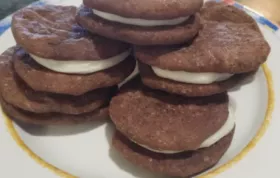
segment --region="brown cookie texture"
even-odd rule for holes
[[[154,150],[158,150],[162,151],[167,150],[173,151],[196,150],[208,138],[219,130],[224,124],[228,117],[228,97],[226,93],[209,97],[193,98],[187,98],[176,95],[172,95],[164,92],[152,90],[146,87],[141,83],[139,78],[135,78],[133,81],[126,84],[121,88],[120,93],[111,100],[110,107],[110,116],[116,127],[125,136],[139,144],[144,145]]]
[[[77,12],[77,8],[73,6],[61,6],[45,5],[43,6],[39,6],[24,8],[13,15],[12,26],[12,31],[17,43],[30,53],[44,58],[56,60],[99,60],[109,58],[117,55],[129,49],[129,45],[125,43],[90,34],[76,23],[75,16]]]
[[[233,130],[231,133],[223,138],[218,142],[210,147],[190,152],[185,152],[177,154],[163,154],[152,152],[141,147],[130,141],[118,132],[114,135],[112,143],[114,148],[126,159],[137,166],[144,168],[153,172],[171,176],[182,177],[190,177],[207,170],[215,165],[221,158],[230,146],[233,136]]]
[[[85,75],[73,74],[68,74],[58,73],[45,68],[39,65],[26,54],[24,50],[20,49],[15,53],[13,62],[15,70],[19,77],[25,81],[29,87],[36,91],[48,92],[52,93],[61,94],[75,95],[76,96],[84,94],[92,90],[103,88],[110,87],[117,85],[127,78],[133,71],[135,67],[136,63],[132,56],[130,56],[122,62],[108,69],[90,74]],[[41,80],[43,82],[37,82]]]
[[[250,24],[239,24],[228,22],[219,22],[209,21],[203,25],[203,29],[200,31],[198,36],[191,42],[183,45],[171,46],[156,46],[152,47],[136,46],[135,49],[135,55],[140,61],[151,66],[155,66],[164,69],[174,71],[201,72],[232,73],[232,74],[249,72],[257,70],[261,64],[265,62],[270,52],[270,47],[269,45],[261,33],[253,29]]]
[[[200,13],[201,17],[202,20],[207,23],[207,21],[226,22],[231,22],[237,24],[244,24],[251,25],[252,29],[256,30],[256,31],[260,32],[260,30],[255,20],[243,10],[237,8],[231,5],[221,2],[209,1],[205,3],[203,8],[202,8]]]
[[[93,14],[92,9],[82,6],[79,11],[76,17],[78,23],[85,28],[94,33],[110,38],[117,40],[124,41],[132,44],[143,45],[163,45],[183,43],[193,38],[198,32],[201,27],[200,18],[198,14],[193,15],[185,22],[181,24],[173,26],[146,27],[142,27],[118,23],[105,20]]]
[[[0,55],[0,85],[3,80],[4,75],[5,77],[5,69],[10,67],[10,61],[11,61],[13,57],[14,51],[18,49],[18,47],[14,46],[9,48]]]
[[[11,51],[1,56],[0,60],[1,64],[0,71],[1,69],[1,77],[0,90],[4,100],[10,104],[14,106],[30,112],[41,113],[55,112],[69,114],[79,114],[89,112],[94,110],[109,102],[110,98],[113,93],[113,90],[118,90],[115,88],[105,88],[99,89],[92,91],[80,96],[59,95],[43,92],[37,92],[28,87],[15,73],[12,65],[12,61],[13,49]]]
[[[29,124],[40,125],[72,125],[85,123],[98,120],[105,119],[108,117],[108,108],[106,107],[99,108],[91,112],[86,113],[78,115],[74,115],[57,113],[49,113],[39,114],[26,111],[20,109],[13,106],[9,104],[1,98],[0,100],[3,111],[13,120],[18,121]]]
[[[196,84],[184,83],[171,80],[167,79],[157,76],[151,68],[151,67],[147,65],[140,62],[139,63],[139,69],[142,80],[143,83],[147,86],[151,88],[161,90],[166,92],[180,95],[188,97],[197,97],[208,96],[225,92],[230,89],[233,88],[243,81],[246,78],[254,74],[254,72],[239,74],[237,74],[228,79],[224,81],[211,83],[212,84]]]
[[[175,0],[171,1],[161,0],[154,1],[148,0],[143,0],[139,1],[135,0],[119,0],[117,4],[114,0],[84,0],[84,5],[91,8],[105,12],[110,13],[129,18],[134,18],[150,20],[165,20],[170,19],[187,16],[191,15],[199,11],[203,4],[203,0]]]

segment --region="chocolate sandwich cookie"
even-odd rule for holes
[[[27,86],[18,78],[13,70],[12,61],[14,52],[20,48],[16,47],[12,47],[5,51],[0,57],[0,78],[1,76],[0,85],[0,103],[5,113],[15,120],[31,124],[47,125],[68,124],[75,124],[87,122],[100,119],[107,118],[108,114],[108,110],[107,105],[114,92],[107,88],[103,89],[105,91],[97,90],[79,97],[61,95],[49,94],[51,93],[35,92]]]
[[[131,45],[89,33],[75,22],[75,16],[78,8],[70,6],[59,6],[45,5],[45,6],[25,8],[16,13],[13,17],[12,26],[12,30],[16,41],[24,50],[23,54],[15,55],[15,69],[18,74],[30,87],[36,91],[42,91],[62,94],[77,95],[81,95],[89,91],[100,88],[109,87],[116,85],[123,81],[134,70],[135,62],[130,55],[131,51]],[[37,81],[45,81],[41,83]]]
[[[199,11],[203,4],[203,0],[195,0],[155,1],[145,0],[140,1],[134,0],[121,0],[116,4],[114,0],[84,0],[84,6],[81,7],[78,13],[77,18],[78,23],[90,31],[110,38],[119,40],[138,45],[156,45],[179,44],[193,38],[198,32],[201,26],[200,23],[200,18],[197,12]]]
[[[205,96],[223,92],[236,85],[244,75],[254,72],[266,61],[270,51],[270,47],[252,21],[245,23],[240,22],[240,16],[235,24],[234,19],[226,21],[218,20],[214,22],[214,16],[208,21],[204,21],[203,28],[195,39],[187,44],[174,46],[157,46],[151,47],[135,46],[135,54],[140,63],[139,67],[143,82],[150,87],[186,96]],[[208,14],[205,7],[204,14]],[[227,6],[223,8],[229,8]]]
[[[105,88],[99,89],[92,91],[80,96],[59,95],[43,92],[37,92],[28,87],[15,73],[12,64],[12,60],[13,50],[8,50],[1,58],[2,63],[0,68],[1,72],[1,79],[0,88],[1,94],[4,100],[8,103],[14,106],[22,109],[28,111],[36,113],[42,113],[55,112],[69,114],[80,114],[92,111],[108,103],[113,93],[113,88]]]
[[[67,124],[71,125],[84,123],[98,120],[102,119],[106,119],[108,116],[108,108],[106,107],[102,107],[95,110],[91,112],[85,113],[78,115],[65,114],[57,113],[49,113],[39,114],[26,111],[23,110],[13,106],[5,101],[0,97],[0,101],[3,111],[12,119],[16,121],[18,121],[29,124],[40,125],[63,125]]]
[[[121,134],[118,131],[113,138],[113,147],[126,159],[136,165],[149,170],[156,173],[159,173],[171,176],[182,177],[191,177],[214,166],[221,158],[227,150],[231,143],[233,136],[233,131],[224,137],[218,142],[212,146],[194,151],[186,152],[175,154],[165,154],[157,153],[147,150],[132,142],[126,138]]]
[[[163,92],[150,89],[146,87],[141,83],[139,78],[135,78],[134,80],[126,84],[121,88],[120,93],[111,100],[110,107],[110,116],[116,127],[121,133],[136,143],[146,148],[155,152],[160,152],[168,154],[171,154],[188,150],[195,150],[199,148],[210,146],[229,133],[234,127],[234,119],[232,111],[229,108],[228,97],[226,93],[208,97],[196,98],[185,98],[178,95],[173,95]]]
[[[84,94],[92,90],[114,86],[120,83],[128,77],[133,71],[135,67],[135,61],[132,56],[116,65],[110,68],[100,71],[94,73],[86,74],[68,74],[55,72],[44,67],[36,63],[23,49],[20,49],[15,53],[13,62],[14,64],[14,68],[19,77],[25,81],[33,90],[38,91],[54,93],[58,94],[62,94],[75,95],[75,96]],[[41,80],[43,82],[37,82]]]

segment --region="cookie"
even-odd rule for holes
[[[29,53],[42,58],[65,61],[65,60],[88,61],[103,60],[120,54],[126,51],[131,47],[128,44],[121,42],[105,38],[97,35],[89,34],[86,30],[76,24],[75,17],[77,12],[77,8],[73,6],[63,6],[45,5],[43,6],[33,6],[20,10],[13,15],[12,24],[12,31],[17,43]]]
[[[1,94],[4,100],[8,103],[14,106],[22,109],[28,111],[36,113],[42,113],[55,112],[69,114],[79,114],[89,112],[94,110],[108,103],[113,93],[114,88],[104,88],[92,91],[80,96],[76,96],[60,95],[42,92],[37,92],[28,87],[15,73],[12,64],[12,56],[14,52],[13,48],[8,50],[1,56],[0,61],[1,80],[0,87]]]
[[[62,114],[57,113],[53,113],[37,114],[22,110],[11,105],[6,102],[1,98],[0,97],[0,102],[3,110],[10,118],[16,121],[18,121],[29,124],[40,125],[71,125],[80,124],[84,123],[98,120],[107,118],[108,114],[108,108],[105,107],[96,109],[96,110],[91,112],[78,115]]]
[[[3,80],[4,75],[5,76],[6,71],[2,69],[4,69],[9,68],[11,63],[10,62],[12,59],[12,57],[14,53],[14,51],[18,49],[18,47],[15,46],[11,47],[4,51],[0,56],[0,85]]]
[[[186,96],[207,96],[223,92],[237,85],[241,79],[249,74],[253,73],[266,61],[270,51],[270,46],[264,38],[253,19],[247,15],[234,7],[230,6],[222,5],[215,3],[207,3],[205,7],[201,10],[203,21],[203,28],[195,39],[186,43],[181,45],[163,46],[135,46],[134,50],[136,58],[140,61],[140,73],[145,84],[153,88]]]
[[[224,22],[232,22],[236,24],[244,24],[251,25],[252,29],[256,30],[256,31],[260,32],[260,30],[255,20],[249,15],[242,10],[230,5],[223,2],[207,1],[204,5],[200,12],[201,17],[202,21],[207,23],[207,21]]]
[[[157,20],[160,16],[155,16],[155,20],[143,20],[139,19],[142,15],[149,14],[148,12],[142,13],[137,12],[138,17],[135,19],[130,19],[125,18],[123,23],[123,18],[123,17],[116,16],[113,14],[108,14],[101,11],[93,11],[92,8],[82,6],[79,11],[76,18],[78,23],[85,28],[94,33],[110,38],[126,42],[133,44],[142,45],[158,45],[179,44],[189,40],[193,38],[198,32],[201,27],[199,14],[195,13],[185,18],[183,17],[176,20],[174,25],[168,25],[163,22],[165,21]],[[100,3],[99,9],[104,10],[109,6],[100,5],[109,1],[104,2],[98,1],[91,1],[95,4]],[[120,8],[116,6],[125,6],[121,3],[118,5],[113,4],[118,9]],[[161,12],[157,11],[160,14],[167,13],[169,12],[163,11]],[[156,12],[150,11],[152,17]],[[134,6],[134,9],[130,9],[131,11],[135,11],[136,6]],[[165,1],[166,3],[171,2],[175,2],[177,1]],[[113,21],[120,18],[122,19],[122,20],[118,21]],[[200,0],[196,2],[199,4],[202,2]],[[175,12],[173,13],[181,14],[181,12]],[[111,15],[113,19],[109,20],[107,17],[111,18]],[[188,10],[183,13],[188,14]],[[161,8],[165,5],[162,3]],[[176,23],[179,19],[180,23]],[[140,24],[132,24],[135,22]],[[174,23],[171,19],[171,24]],[[154,3],[154,2],[147,1],[147,2]],[[140,8],[144,5],[142,5],[138,7]],[[138,3],[135,0],[134,3]],[[142,4],[142,0],[139,4]],[[144,7],[149,8],[148,6],[145,6]],[[141,9],[145,11],[145,8]],[[125,10],[122,12],[126,13]],[[116,10],[115,12],[120,11]],[[189,2],[188,0],[186,4]]]
[[[117,129],[124,135],[138,144],[143,146],[148,149],[159,152],[170,153],[174,153],[189,150],[195,150],[201,147],[204,147],[204,142],[208,142],[208,138],[216,134],[230,119],[228,97],[226,93],[209,97],[193,98],[187,98],[177,95],[173,95],[163,92],[150,89],[146,87],[141,83],[139,78],[135,78],[134,80],[129,82],[122,87],[119,94],[112,99],[110,105],[110,116]],[[230,129],[229,127],[228,134],[234,126],[234,122]]]
[[[156,173],[160,173],[166,175],[180,177],[191,177],[214,166],[221,158],[224,154],[230,145],[233,137],[233,131],[218,142],[210,147],[190,152],[186,152],[177,154],[173,154],[169,155],[152,152],[141,147],[130,141],[118,132],[117,132],[113,138],[113,147],[126,159],[132,163],[136,165],[149,170]]]
[[[140,62],[139,63],[139,70],[141,75],[142,81],[145,85],[151,87],[151,88],[161,90],[170,93],[177,94],[188,97],[195,97],[208,96],[225,92],[241,83],[244,79],[254,74],[255,72],[241,74],[237,74],[230,78],[226,80],[220,82],[216,82],[209,84],[195,84],[178,82],[167,79],[157,76],[151,68],[151,67],[147,65]]]
[[[2,79],[1,86],[1,93],[4,100],[10,104],[14,106],[22,109],[28,111],[36,113],[46,113],[53,112],[69,114],[80,114],[92,111],[96,109],[109,102],[112,94],[113,88],[104,88],[95,90],[80,96],[59,95],[42,92],[36,92],[30,88],[13,73],[13,71],[9,71],[12,73],[7,73],[6,77]]]
[[[202,6],[203,2],[202,0],[186,0],[164,1],[156,1],[144,0],[140,1],[134,0],[121,0],[116,4],[114,0],[84,0],[84,5],[92,9],[119,15],[119,16],[132,18],[136,18],[152,20],[161,20],[172,19],[191,15],[199,11]]]
[[[120,83],[128,77],[133,71],[135,67],[136,63],[132,56],[128,57],[127,59],[112,67],[101,71],[89,74],[84,75],[80,74],[71,74],[58,73],[47,69],[37,64],[22,48],[15,53],[14,58],[14,68],[19,77],[24,80],[27,84],[31,88],[36,91],[48,92],[52,93],[61,94],[75,95],[76,96],[84,94],[92,90],[103,88],[111,87],[116,85]],[[44,82],[37,82],[42,81]]]
[[[197,73],[205,73],[209,72],[216,73],[228,73],[233,74],[249,72],[257,70],[261,64],[266,61],[270,50],[270,48],[267,42],[263,37],[262,34],[254,30],[248,24],[242,24],[215,22],[210,21],[204,25],[204,27],[200,32],[197,38],[189,44],[177,46],[159,46],[151,47],[139,46],[135,47],[135,56],[143,63],[163,69],[173,71],[181,71]]]

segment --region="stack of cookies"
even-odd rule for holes
[[[110,116],[117,130],[113,139],[113,145],[126,159],[139,166],[154,172],[171,176],[188,177],[199,173],[215,165],[221,158],[228,148],[232,140],[235,126],[234,109],[230,104],[228,96],[226,92],[237,85],[245,77],[252,74],[265,62],[270,51],[269,45],[263,37],[255,21],[242,11],[222,3],[210,2],[203,6],[203,0],[178,0],[166,1],[144,0],[121,0],[116,4],[114,0],[84,0],[84,4],[80,9],[77,16],[77,22],[89,31],[109,38],[126,42],[134,45],[134,53],[139,65],[140,76],[138,76],[121,87],[120,91],[112,100],[110,104]]]
[[[1,81],[0,86],[1,92],[0,101],[5,112],[16,120],[27,123],[44,125],[55,124],[80,123],[97,119],[107,114],[107,107],[110,102],[109,114],[117,130],[113,138],[113,145],[126,159],[139,166],[154,172],[172,176],[187,177],[197,174],[212,167],[219,161],[230,145],[233,137],[235,126],[234,109],[230,104],[227,91],[237,85],[241,80],[257,71],[261,64],[265,62],[270,51],[270,47],[262,35],[255,21],[242,11],[222,3],[210,2],[203,5],[203,0],[119,0],[116,4],[115,0],[84,0],[84,4],[79,8],[67,6],[47,6],[26,8],[16,13],[13,18],[12,29],[16,41],[18,45],[6,51],[1,57]],[[130,76],[135,68],[136,62],[131,55],[131,45],[139,66],[139,75],[122,86],[116,95],[117,86]]]
[[[128,44],[88,33],[81,27],[77,25],[75,18],[77,11],[77,7],[49,6],[44,6],[40,7],[32,7],[21,10],[13,16],[12,27],[12,31],[15,39],[18,45],[6,51],[1,57],[1,103],[4,111],[15,120],[31,124],[49,125],[58,124],[71,124],[82,123],[102,118],[108,114],[108,105],[111,98],[117,90],[117,85],[127,78],[133,71],[135,67],[135,60],[130,56],[131,48]]]

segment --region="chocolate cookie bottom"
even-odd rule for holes
[[[108,108],[106,107],[100,108],[95,110],[95,111],[78,115],[63,114],[57,113],[53,113],[37,114],[22,110],[13,106],[9,104],[1,98],[0,100],[3,111],[14,120],[16,121],[20,121],[24,123],[38,125],[71,125],[80,124],[96,120],[105,119],[108,117]]]
[[[185,177],[189,177],[199,173],[208,169],[215,165],[221,158],[230,146],[233,137],[234,131],[233,131],[218,142],[214,145],[207,148],[201,149],[195,151],[176,154],[170,155],[152,152],[141,147],[132,142],[118,132],[116,132],[113,138],[113,145],[116,150],[126,159],[134,164],[151,171],[156,173],[160,173],[171,176]]]
[[[191,84],[178,82],[163,78],[160,77],[156,75],[153,71],[150,66],[147,65],[140,62],[139,63],[139,68],[141,77],[144,84],[154,89],[156,89],[171,93],[189,97],[197,97],[208,96],[216,94],[225,92],[230,89],[236,86],[243,80],[247,77],[254,74],[255,72],[246,73],[242,74],[237,74],[227,80],[210,84]]]

